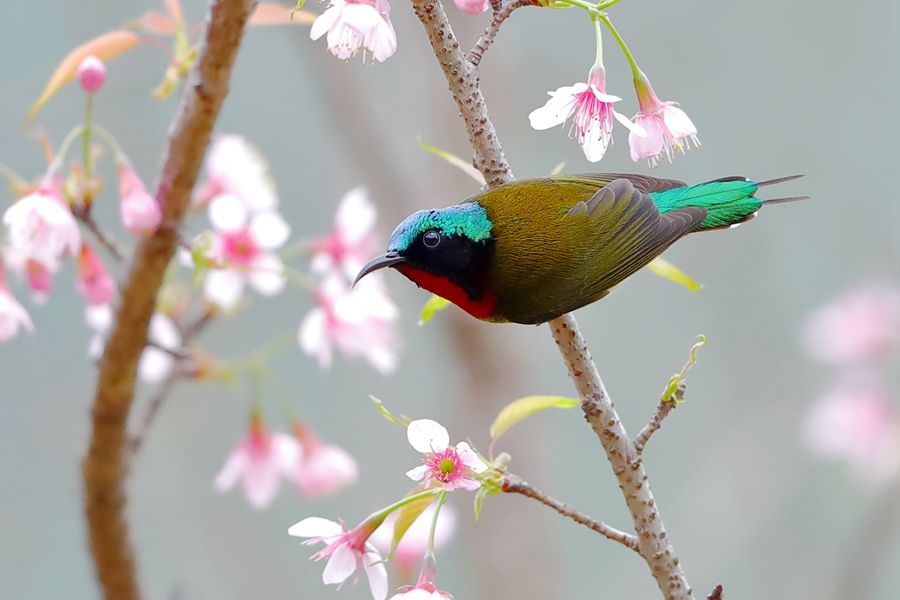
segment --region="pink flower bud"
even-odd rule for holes
[[[100,89],[105,81],[106,71],[104,63],[94,55],[88,55],[80,64],[77,70],[77,75],[83,89],[89,93],[93,93]]]
[[[114,297],[116,289],[115,283],[98,255],[88,244],[82,244],[77,263],[78,273],[76,284],[77,289],[90,305],[101,305],[109,303]]]
[[[145,187],[132,167],[127,161],[121,161],[119,165],[120,213],[124,227],[131,234],[135,236],[145,236],[150,235],[156,231],[162,219],[162,211],[156,199],[148,193]]]
[[[488,0],[455,0],[457,7],[464,12],[470,14],[478,14],[486,11],[490,5]]]

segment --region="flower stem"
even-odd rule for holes
[[[631,69],[635,82],[644,80],[646,77],[640,69],[634,57],[623,38],[618,31],[613,25],[611,21],[607,15],[601,13],[596,16],[610,31],[618,44]]]
[[[441,494],[446,496],[446,491],[440,488],[432,488],[407,496],[396,502],[382,509],[371,514],[366,520],[377,520],[381,523],[389,515],[395,511],[407,505],[426,497]]]
[[[433,555],[438,517],[441,509],[447,498],[448,494],[446,491],[442,490],[436,501],[434,512],[430,529],[427,547],[427,555]]]
[[[83,133],[84,127],[82,124],[72,129],[63,140],[56,155],[50,164],[47,171],[48,176],[53,174],[62,164],[68,151],[77,138]]]
[[[591,19],[594,27],[596,43],[596,50],[594,68],[598,67],[604,70],[603,55],[602,28],[601,27],[599,14],[591,13]]]
[[[4,163],[0,162],[0,175],[5,177],[11,190],[14,190],[18,188],[24,188],[27,186],[27,182],[10,167]]]
[[[91,125],[93,114],[93,105],[94,93],[88,93],[87,98],[84,121],[84,125],[82,129],[82,158],[84,169],[85,178],[90,179],[92,172],[93,164],[90,145],[91,129]]]

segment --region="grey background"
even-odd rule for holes
[[[653,173],[693,181],[734,174],[766,179],[802,171],[808,178],[783,191],[813,195],[814,201],[764,211],[757,221],[734,231],[691,237],[666,256],[706,285],[697,295],[642,272],[602,302],[577,315],[623,418],[633,432],[645,421],[665,380],[680,366],[697,332],[711,339],[691,377],[687,403],[673,415],[648,449],[647,467],[669,531],[699,597],[722,581],[729,598],[834,598],[846,561],[861,551],[856,538],[881,493],[838,466],[819,464],[803,448],[797,431],[814,398],[827,388],[832,375],[805,357],[798,339],[807,312],[850,284],[897,271],[899,209],[892,196],[899,124],[893,107],[900,81],[896,2],[719,2],[688,0],[680,2],[622,2],[611,13],[662,98],[679,100],[698,126],[703,147]],[[210,483],[245,425],[247,398],[215,384],[184,384],[168,403],[133,470],[129,508],[142,582],[149,598],[366,598],[364,584],[335,592],[320,585],[321,569],[284,530],[311,514],[355,520],[407,491],[404,473],[416,458],[399,431],[374,415],[366,395],[377,394],[398,412],[445,422],[454,438],[469,436],[484,446],[491,417],[505,402],[525,393],[573,393],[546,328],[486,325],[444,314],[428,327],[416,327],[416,313],[426,295],[392,275],[388,284],[403,310],[404,356],[397,374],[382,378],[365,365],[340,360],[326,373],[294,348],[276,360],[276,369],[315,428],[359,457],[362,477],[349,492],[311,505],[286,488],[267,512],[251,512],[239,494],[216,495]],[[246,38],[218,130],[244,134],[268,157],[286,215],[298,238],[326,231],[339,195],[361,182],[372,189],[384,232],[411,209],[454,203],[475,190],[466,176],[417,149],[417,138],[467,156],[466,139],[445,84],[408,3],[397,1],[392,12],[400,49],[385,65],[335,61],[302,27],[254,29]],[[49,304],[31,310],[39,331],[0,348],[0,596],[11,598],[95,598],[97,594],[81,519],[79,461],[84,450],[94,371],[86,356],[88,336],[67,268]],[[478,525],[470,524],[469,498],[457,496],[464,531],[439,555],[439,583],[460,598],[655,598],[655,586],[639,557],[519,497],[491,498]],[[593,168],[562,131],[535,132],[528,127],[527,113],[544,101],[546,91],[584,79],[594,54],[590,23],[581,13],[530,8],[516,12],[483,62],[484,91],[515,174],[540,176],[564,159],[568,170],[634,171],[621,130],[606,159]],[[60,58],[73,46],[154,6],[154,2],[31,2],[4,0],[0,22],[0,159],[30,178],[43,172],[40,151],[23,130],[24,114]],[[592,515],[625,528],[628,516],[596,441],[577,413],[545,414],[507,436],[515,472]],[[108,81],[97,101],[97,120],[116,133],[146,181],[153,182],[176,101],[156,102],[149,97],[167,62],[158,48],[145,47],[110,63]],[[301,292],[291,290],[272,300],[255,302],[246,316],[213,326],[203,344],[222,356],[239,356],[298,326],[310,303]],[[880,566],[873,566],[871,598],[894,598],[900,578],[898,533],[884,526],[877,535],[889,537]],[[82,97],[70,86],[46,107],[38,120],[57,142],[80,118]],[[624,97],[627,114],[636,110],[625,62],[608,43],[609,90]],[[460,38],[469,45],[487,20],[447,7]],[[492,360],[486,374],[465,367],[475,339],[487,341]],[[114,222],[115,192],[101,198],[100,218]],[[185,9],[194,22],[203,15],[203,2],[189,1]],[[268,413],[278,423],[278,405],[272,400]]]

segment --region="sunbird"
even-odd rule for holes
[[[541,324],[603,298],[615,286],[652,261],[683,236],[695,232],[730,228],[754,218],[763,205],[806,199],[800,196],[765,200],[754,196],[759,188],[800,178],[801,174],[756,183],[744,177],[727,177],[691,186],[681,181],[631,174],[588,174],[584,175],[558,175],[513,182],[489,189],[451,207],[416,211],[399,224],[390,237],[387,252],[364,265],[354,283],[375,270],[392,267],[419,286],[450,301],[474,317],[491,322]]]

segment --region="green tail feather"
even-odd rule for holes
[[[727,178],[697,185],[675,188],[650,194],[662,213],[689,206],[697,206],[705,208],[708,212],[707,217],[697,226],[696,231],[728,227],[751,219],[765,202],[754,196],[761,184],[741,178]]]

